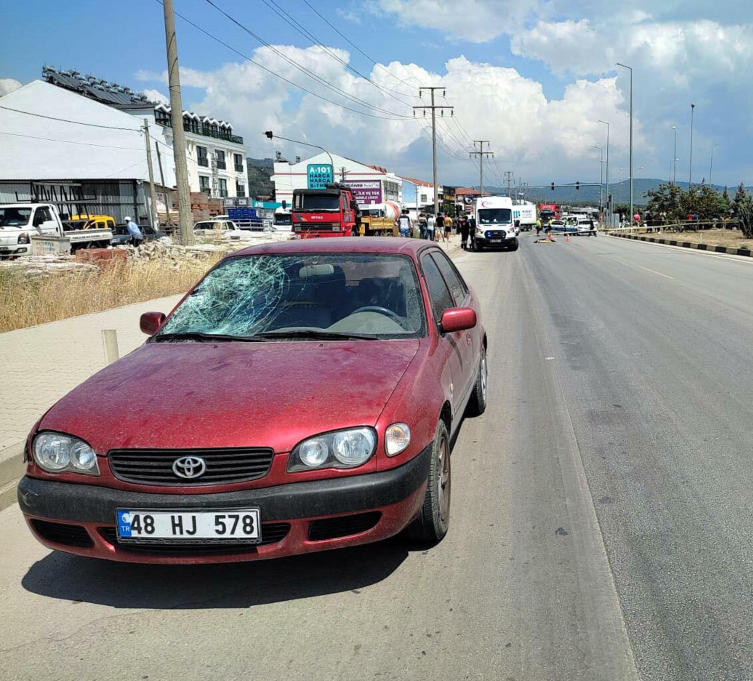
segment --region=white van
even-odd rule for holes
[[[487,247],[504,248],[517,251],[518,245],[517,231],[513,221],[513,206],[511,197],[492,196],[478,198],[475,203],[474,210],[474,215],[476,222],[476,229],[473,238],[473,248],[477,251],[482,250]]]

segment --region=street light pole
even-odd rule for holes
[[[713,190],[712,178],[713,164],[714,148],[720,145],[717,143],[712,145],[711,152],[710,170],[709,175],[709,185]]]
[[[603,166],[604,162],[603,157],[603,148],[595,145],[591,145],[591,148],[599,149],[600,153],[600,211],[603,212],[603,192],[604,188],[603,183]]]
[[[676,171],[677,153],[676,148],[677,150],[677,127],[673,124],[672,128],[674,132],[674,143],[673,160],[673,164],[672,183],[676,186]]]
[[[265,131],[265,135],[269,140],[275,138],[297,144],[319,149],[327,154],[329,158],[332,169],[333,177],[333,182],[335,169],[332,156],[328,150],[323,147],[303,141],[287,138],[279,135],[275,135],[272,131]]]
[[[609,171],[609,154],[610,132],[610,123],[599,119],[599,122],[605,124],[607,127],[606,161],[606,190],[607,212],[607,226],[612,228],[612,218],[610,190]]]
[[[688,191],[692,186],[692,164],[693,142],[693,134],[694,116],[694,112],[695,104],[691,102],[691,114],[690,137],[690,147],[689,170],[689,176]]]
[[[630,72],[630,122],[629,145],[630,187],[630,222],[631,228],[633,223],[633,149],[633,68],[620,63],[616,65],[628,69]]]

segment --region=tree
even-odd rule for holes
[[[731,199],[729,195],[728,188],[726,185],[725,185],[722,197],[726,205],[728,211],[731,207]]]
[[[753,198],[746,194],[744,199],[742,199],[736,206],[736,217],[738,218],[741,231],[744,237],[748,239],[753,238]]]
[[[661,184],[657,190],[650,190],[645,194],[649,199],[647,207],[647,211],[656,217],[663,216],[662,220],[666,222],[675,222],[683,219],[680,209],[680,199],[682,195],[682,189],[675,184],[671,183]]]
[[[739,210],[740,206],[744,204],[749,197],[744,185],[742,181],[737,189],[732,205],[732,211],[734,217],[739,217]]]

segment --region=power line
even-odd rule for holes
[[[18,137],[28,138],[43,141],[82,145],[86,146],[133,151],[141,151],[141,148],[122,147],[118,146],[98,144],[68,140],[55,139],[24,134],[0,131],[0,134]]]
[[[409,116],[381,108],[352,95],[338,87],[330,83],[325,79],[289,57],[255,33],[245,25],[221,8],[211,0],[205,0],[205,2],[215,9],[229,20],[288,63],[292,66],[315,80],[324,86],[359,105],[395,117],[408,119]]]
[[[2,105],[0,105],[0,109],[2,109],[30,116],[72,124],[103,129],[117,130],[141,133],[141,129],[137,129],[88,123],[66,119],[20,110]]]
[[[279,74],[241,52],[213,34],[179,13],[175,11],[175,15],[183,21],[216,42],[222,45],[245,60],[281,80],[309,95],[343,109],[354,113],[372,118],[386,120],[401,120],[357,110],[329,99],[302,86]],[[162,5],[162,0],[155,0],[158,4]]]
[[[392,94],[392,91],[384,88],[369,77],[361,73],[351,65],[333,52],[325,45],[312,33],[302,25],[295,18],[282,8],[273,0],[262,0],[262,2],[296,30],[314,44],[317,45],[339,63],[346,68],[378,89],[402,104],[410,107],[410,104]]]
[[[370,61],[389,75],[406,85],[412,89],[416,87],[398,76],[394,74],[375,60],[364,51],[355,43],[351,41],[348,37],[341,32],[331,23],[307,0],[302,0],[312,11],[349,44]],[[393,91],[404,96],[416,96]]]

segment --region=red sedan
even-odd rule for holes
[[[35,426],[27,441],[28,471],[18,487],[19,504],[35,537],[49,548],[118,561],[161,563],[227,562],[279,557],[379,541],[407,529],[420,542],[439,542],[449,529],[451,484],[450,442],[465,413],[480,414],[485,410],[487,387],[486,337],[476,296],[438,246],[421,240],[344,238],[290,242],[247,248],[224,259],[191,290],[169,316],[154,312],[141,316],[141,329],[151,336],[144,345],[87,380],[52,407]]]

